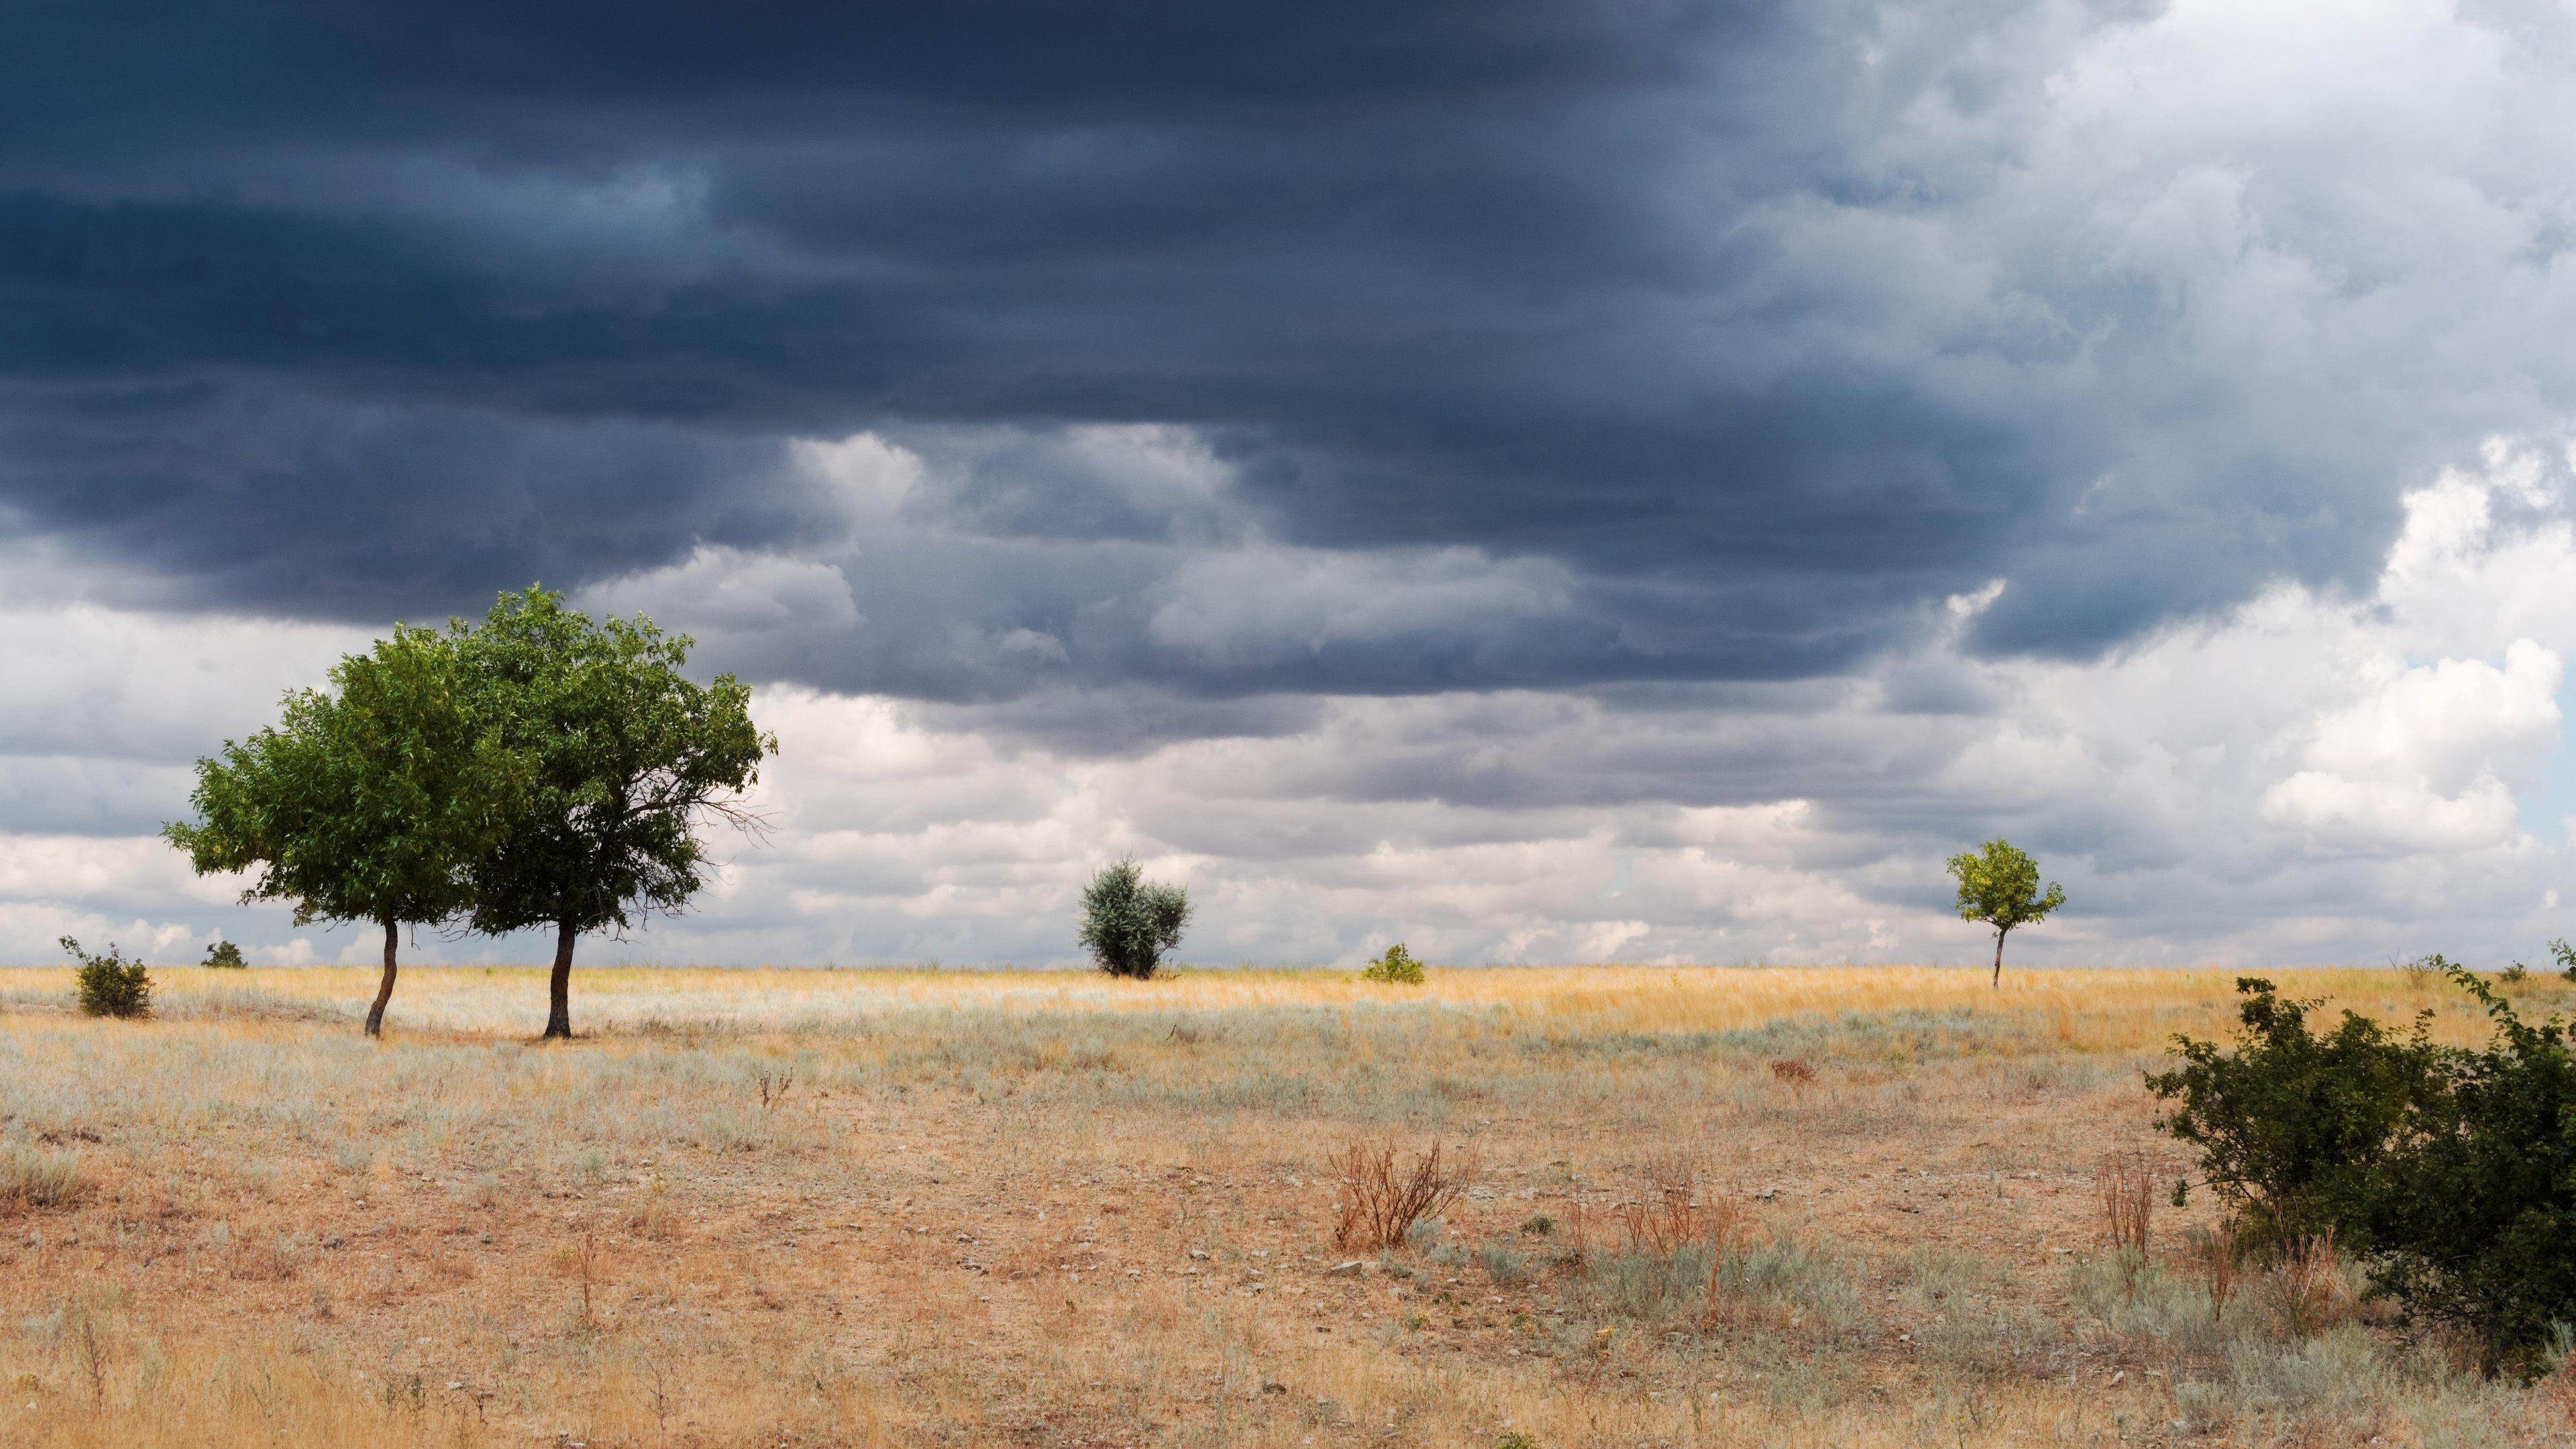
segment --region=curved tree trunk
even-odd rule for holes
[[[383,922],[385,933],[382,974],[379,989],[366,1019],[364,1033],[368,1037],[380,1037],[382,1020],[395,987],[397,970],[398,922],[388,917]]]
[[[566,920],[559,923],[558,943],[550,980],[550,1016],[543,1037],[550,1039],[571,1037],[568,1000],[569,984],[577,932],[574,922]]]
[[[1993,978],[1990,984],[1993,989],[1999,989],[2000,971],[2006,932],[1999,929],[1996,936],[1996,949]]]

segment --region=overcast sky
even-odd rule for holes
[[[1347,962],[1399,938],[1432,961],[1976,961],[1989,939],[1950,915],[1946,855],[2000,834],[2033,851],[2071,905],[2011,944],[2030,963],[2376,963],[2436,950],[2492,967],[2576,931],[2576,760],[2561,743],[2576,586],[2576,10],[2543,2],[1683,3],[1679,0],[843,5],[266,2],[244,6],[19,4],[0,19],[0,960],[48,960],[61,933],[191,960],[218,931],[263,960],[362,959],[368,937],[232,904],[239,880],[196,880],[153,831],[185,813],[191,766],[396,621],[472,615],[531,580],[695,634],[701,671],[740,674],[783,746],[760,788],[772,839],[721,842],[728,873],[700,910],[584,960],[1067,963],[1082,878],[1125,852],[1194,890],[1193,961]],[[423,937],[421,959],[536,959],[539,943]]]

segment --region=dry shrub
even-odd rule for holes
[[[2154,1175],[2142,1152],[2131,1151],[2106,1154],[2096,1167],[2095,1182],[2104,1217],[2106,1235],[2114,1249],[2131,1249],[2142,1255],[2148,1251],[2154,1202]]]
[[[628,1229],[641,1237],[653,1240],[667,1240],[672,1237],[678,1217],[666,1202],[657,1197],[627,1218]]]
[[[1692,1163],[1677,1155],[1650,1160],[1639,1173],[1632,1198],[1621,1206],[1620,1215],[1631,1252],[1667,1256],[1685,1246],[1705,1240],[1722,1246],[1742,1225],[1744,1210],[1740,1202],[1712,1195],[1708,1203],[1697,1201],[1704,1179]]]
[[[2190,1259],[2202,1274],[2213,1308],[2213,1320],[2223,1320],[2226,1307],[2234,1294],[2240,1253],[2233,1223],[2223,1223],[2209,1230],[2194,1229],[2189,1233]]]
[[[2270,1286],[2282,1322],[2294,1334],[2303,1336],[2317,1332],[2348,1316],[2354,1304],[2331,1228],[2323,1233],[2292,1239],[2283,1250]]]
[[[1401,1245],[1413,1224],[1440,1211],[1464,1192],[1475,1176],[1475,1160],[1466,1154],[1444,1161],[1442,1149],[1436,1140],[1403,1171],[1396,1169],[1396,1148],[1353,1143],[1328,1157],[1328,1166],[1344,1188],[1335,1233],[1335,1245],[1346,1250],[1371,1251]]]

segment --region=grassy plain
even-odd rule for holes
[[[0,972],[0,1445],[1015,1445],[1041,1449],[1491,1447],[1518,1433],[1542,1449],[1683,1449],[1735,1445],[2562,1442],[2572,1424],[2559,1387],[2487,1385],[2356,1297],[2350,1269],[2247,1273],[2220,1311],[2188,1243],[2211,1209],[2159,1207],[2145,1258],[2109,1249],[2096,1174],[2109,1153],[2140,1154],[2162,1183],[2185,1170],[2139,1084],[2174,1031],[2221,1035],[2233,1017],[2230,972],[1980,972],[1877,968],[1597,968],[1437,971],[1425,988],[1360,985],[1334,973],[1196,971],[1146,985],[1082,975],[615,969],[576,975],[576,1043],[542,1047],[543,975],[509,967],[406,970],[382,1044],[358,1036],[371,971],[160,969],[156,1020],[94,1022],[71,1014],[68,971]],[[1335,1246],[1335,1148],[1438,1144],[1479,1164],[1470,1193],[1398,1251],[1354,1255]],[[2396,972],[2293,971],[2284,985],[2391,1019],[2431,1006],[2445,1038],[2484,1036],[2452,990]],[[1696,1237],[1641,1243],[1631,1208],[1687,1169]],[[2569,989],[2540,978],[2514,989],[2547,1010]]]

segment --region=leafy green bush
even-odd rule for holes
[[[2205,1181],[2240,1217],[2243,1240],[2257,1249],[2337,1228],[2351,1245],[2351,1229],[2366,1220],[2371,1173],[2395,1143],[2414,1106],[2434,1088],[2437,1050],[2426,1037],[2426,1011],[2409,1037],[2394,1037],[2379,1023],[2347,1010],[2334,1032],[2311,1035],[2305,1017],[2322,1002],[2280,998],[2270,980],[2239,977],[2241,1025],[2231,1054],[2215,1043],[2175,1037],[2181,1067],[2145,1078],[2150,1092],[2179,1106],[2156,1126],[2200,1150]],[[2178,1182],[2174,1193],[2179,1206],[2187,1186]]]
[[[2260,1241],[2278,1251],[2325,1234],[2370,1265],[2373,1294],[2396,1298],[2409,1320],[2425,1319],[2464,1329],[2479,1346],[2483,1368],[2527,1377],[2549,1369],[2556,1325],[2576,1320],[2576,1130],[2576,1045],[2561,1018],[2531,1026],[2475,974],[2445,961],[2444,974],[2486,1010],[2494,1035],[2481,1051],[2444,1047],[2428,1041],[2425,1012],[2404,1039],[2349,1011],[2334,1033],[2313,1035],[2304,1014],[2319,1003],[2281,1000],[2267,980],[2240,979],[2242,1027],[2231,1055],[2211,1043],[2175,1038],[2184,1065],[2148,1079],[2149,1090],[2181,1105],[2158,1125],[2201,1149],[2202,1174]]]
[[[2418,1316],[2467,1328],[2483,1347],[2484,1368],[2531,1376],[2549,1369],[2552,1325],[2576,1320],[2576,1130],[2576,1065],[2567,1024],[2556,1016],[2539,1026],[2527,1024],[2482,979],[2455,967],[2450,978],[2483,1005],[2494,1031],[2482,1051],[2446,1050],[2441,1065],[2442,1092],[2428,1096],[2410,1125],[2409,1141],[2381,1166],[2366,1225],[2370,1244],[2382,1255],[2373,1273],[2376,1285]]]
[[[1419,985],[1426,981],[1424,965],[1411,955],[1401,942],[1391,946],[1361,973],[1362,979],[1377,982]]]
[[[227,941],[218,941],[209,946],[202,966],[209,968],[246,969],[247,964],[237,944]]]
[[[113,942],[105,956],[93,956],[83,951],[76,939],[65,936],[58,943],[78,961],[76,979],[80,1011],[87,1015],[132,1018],[149,1015],[152,987],[141,960],[122,958]]]
[[[1103,971],[1114,976],[1142,979],[1155,975],[1162,953],[1177,947],[1191,910],[1185,889],[1146,881],[1131,856],[1098,872],[1084,891],[1078,939]]]

